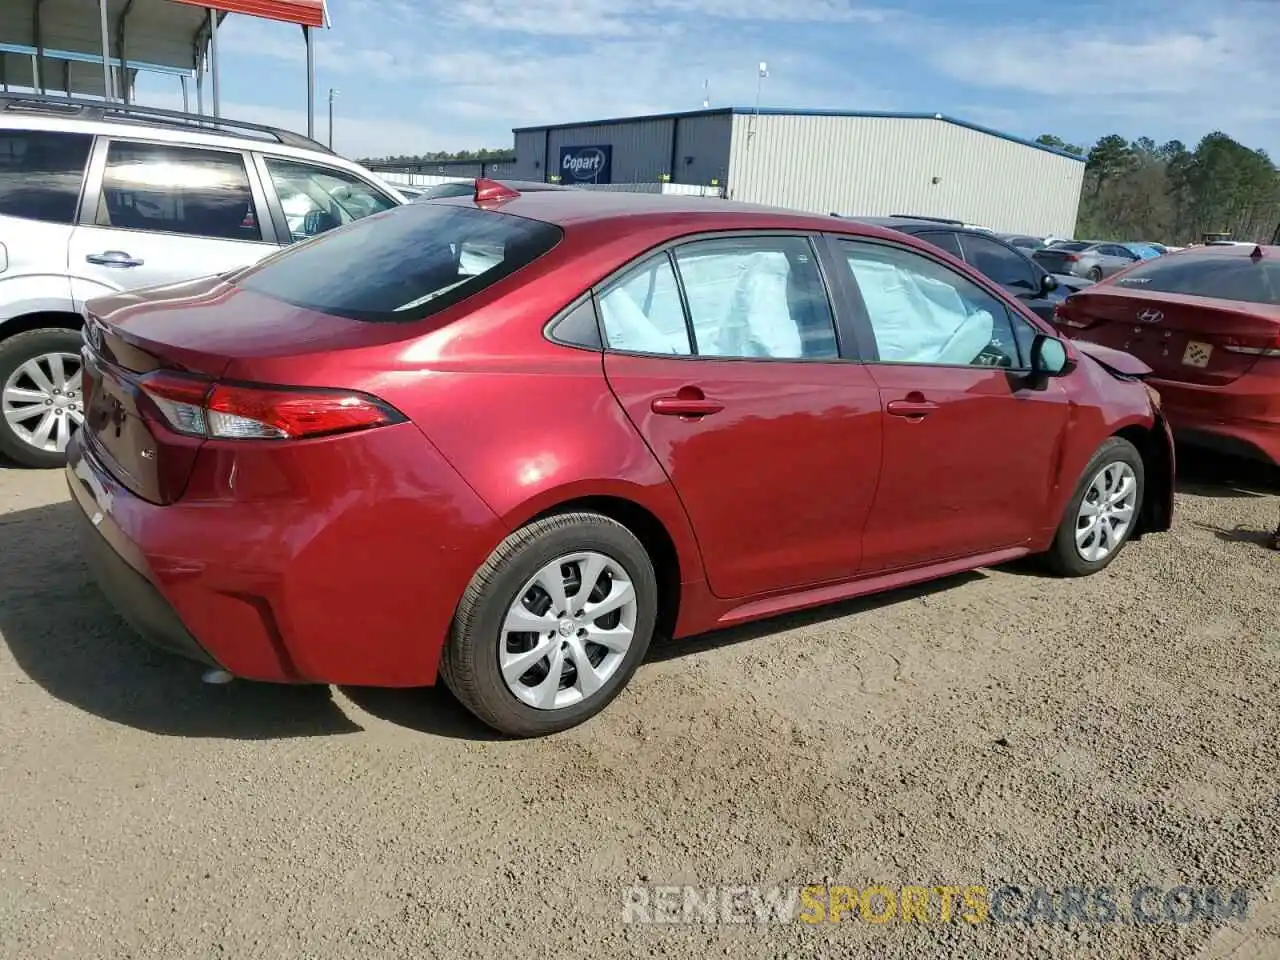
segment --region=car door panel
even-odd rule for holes
[[[852,577],[860,569],[860,542],[880,470],[882,430],[879,391],[863,366],[856,364],[799,364],[793,372],[768,363],[726,360],[674,360],[609,353],[604,366],[613,393],[671,480],[689,516],[704,556],[709,584],[718,597],[737,598]],[[718,411],[684,417],[661,406],[676,400],[705,402]]]
[[[873,573],[995,551],[1026,542],[1036,530],[1051,488],[1053,463],[1070,413],[1064,389],[1054,381],[1032,381],[1024,370],[1034,329],[987,289],[921,253],[878,242],[840,240],[833,245],[852,277],[860,322],[872,329],[861,340],[872,343],[868,370],[880,393],[884,426],[880,481],[863,536],[863,573]],[[907,297],[916,274],[919,288],[954,310],[958,330],[971,321],[980,324],[980,336],[966,340],[958,333],[946,338],[930,327],[911,342],[908,335],[930,306],[914,298],[898,317],[904,330],[888,330],[893,296]],[[962,356],[985,337],[989,340],[967,364]],[[876,344],[892,343],[896,354],[884,355]],[[875,269],[854,268],[854,259],[875,264]],[[948,322],[945,311],[933,320],[933,328]]]
[[[864,366],[829,355],[824,360],[790,355],[807,350],[826,356],[834,349],[815,336],[772,337],[750,317],[740,330],[730,321],[743,306],[743,289],[766,272],[764,265],[722,271],[723,286],[710,256],[700,265],[692,253],[681,261],[682,293],[677,295],[674,269],[669,273],[662,253],[604,290],[600,297],[603,326],[611,350],[605,354],[605,373],[614,395],[670,479],[688,515],[703,554],[707,580],[713,593],[723,598],[743,598],[853,577],[861,565],[861,535],[874,496],[879,472],[882,425],[879,390]],[[789,283],[773,289],[791,305],[798,303]],[[691,342],[720,355],[692,356]],[[769,296],[766,283],[752,294],[758,305]],[[817,266],[811,255],[800,254],[804,270]],[[659,282],[643,274],[654,263]],[[725,354],[753,351],[750,359]],[[692,305],[685,330],[684,304]]]
[[[982,553],[1021,544],[1031,536],[1052,486],[1055,453],[1067,421],[1066,395],[1061,386],[1052,381],[1040,391],[1023,388],[1022,375],[985,367],[928,367],[882,364],[869,367],[886,409],[881,486],[863,537],[864,571],[884,570]],[[930,404],[934,409],[921,415],[894,415],[889,408],[903,401]]]

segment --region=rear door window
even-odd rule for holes
[[[242,153],[147,143],[112,141],[109,146],[95,222],[99,226],[229,240],[260,241],[262,236]]]
[[[92,140],[91,135],[49,131],[0,130],[0,215],[70,225],[74,220]]]
[[[511,215],[448,204],[406,204],[289,248],[237,278],[239,286],[297,306],[366,322],[409,322],[419,320],[461,301],[513,273],[547,253],[561,240],[562,232],[558,226]]]
[[[629,352],[655,354],[691,355],[693,351],[677,278],[669,256],[664,253],[652,257],[626,272],[605,287],[599,297],[601,319],[608,345],[611,349]]]
[[[939,247],[958,259],[965,259],[955,232],[945,231],[933,231],[916,234],[918,238]]]
[[[1013,250],[991,239],[970,234],[963,237],[961,242],[965,250],[966,260],[980,272],[1002,286],[1023,291],[1035,291],[1038,287],[1038,277],[1027,260]]]
[[[686,297],[697,352],[699,356],[782,359],[835,359],[838,355],[833,316],[822,276],[808,238],[777,236],[701,240],[675,247],[674,256]]]

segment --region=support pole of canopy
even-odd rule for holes
[[[188,79],[186,75],[181,75],[180,79],[183,107],[183,113],[190,113],[189,106]]]
[[[104,97],[109,100],[115,99],[115,95],[110,57],[110,46],[107,7],[107,0],[99,0],[101,38],[102,46],[104,85]]]
[[[209,7],[210,59],[211,89],[212,99],[212,115],[220,118],[220,100],[219,67],[217,36],[218,25],[217,20],[217,11]]]
[[[35,68],[33,89],[42,95],[46,92],[42,74],[42,60],[44,56],[43,28],[41,18],[41,10],[42,0],[35,0],[33,7],[33,37],[36,50],[33,61]]]
[[[315,134],[315,73],[314,52],[311,27],[304,24],[303,30],[306,52],[307,106],[307,137],[314,140]]]

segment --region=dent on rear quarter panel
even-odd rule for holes
[[[221,596],[261,597],[269,604],[275,623],[267,624],[303,679],[385,686],[414,686],[432,683],[456,605],[471,577],[503,534],[501,523],[413,425],[405,423],[359,433],[287,444],[208,443],[203,447],[180,510],[173,511],[151,550],[167,559],[166,570],[157,570],[165,590],[195,634],[223,632],[211,621],[226,609]],[[177,562],[191,556],[200,576],[190,575],[192,564]]]

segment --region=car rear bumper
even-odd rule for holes
[[[1274,378],[1246,375],[1226,386],[1208,386],[1151,378],[1149,382],[1160,394],[1164,412],[1177,439],[1226,453],[1267,461],[1280,466],[1280,386]]]
[[[125,558],[137,555],[113,518],[99,510],[93,484],[101,475],[89,459],[73,442],[66,471],[68,485],[74,500],[81,509],[77,521],[84,558],[92,576],[117,613],[145,640],[166,651],[214,667],[221,666],[196,640],[171,606],[151,582]]]
[[[285,448],[278,445],[210,444],[202,450],[182,500],[162,507],[136,496],[114,479],[79,433],[68,447],[67,480],[85,526],[85,554],[93,577],[126,621],[155,645],[246,679],[291,683],[328,683],[375,686],[426,686],[435,682],[439,658],[457,603],[471,577],[507,531],[411,423]]]

